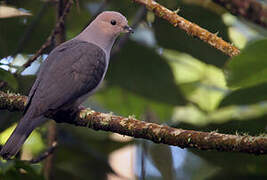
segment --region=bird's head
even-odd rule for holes
[[[94,21],[93,21],[77,36],[74,38],[76,39],[89,42],[95,44],[104,50],[105,50],[108,56],[113,45],[115,40],[121,32],[130,32],[132,33],[133,31],[128,24],[128,22],[126,18],[121,14],[117,12],[111,11],[105,11],[100,14],[96,17]]]
[[[132,28],[128,25],[128,22],[126,18],[121,14],[117,12],[111,11],[106,11],[104,12],[103,12],[97,16],[93,23],[96,25],[99,30],[99,31],[103,31],[104,34],[113,36],[117,36],[121,33],[124,32],[128,32],[133,33],[133,32]]]

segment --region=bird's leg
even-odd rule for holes
[[[80,109],[81,111],[81,108],[76,106],[72,106],[74,107],[68,108],[69,109],[64,108],[54,111],[50,111],[47,115],[48,117],[52,117],[53,115],[53,119],[58,123],[67,122],[72,122],[76,117],[77,111],[78,113]],[[84,108],[83,106],[82,108]]]

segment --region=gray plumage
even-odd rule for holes
[[[30,92],[24,114],[23,118],[19,122],[16,128],[6,143],[0,151],[0,155],[7,159],[16,154],[19,150],[25,141],[34,129],[46,121],[44,115],[48,112],[55,112],[59,110],[67,110],[79,106],[83,101],[85,99],[95,91],[103,79],[107,70],[109,59],[109,54],[113,44],[120,32],[128,32],[131,30],[127,24],[126,18],[117,12],[104,12],[97,17],[83,32],[73,39],[62,44],[53,50],[43,64],[42,64],[36,80]],[[115,27],[114,23],[109,23],[115,19],[117,22]]]
[[[37,79],[34,84],[30,92],[28,103],[24,112],[24,116],[21,120],[4,147],[2,149],[0,154],[7,159],[9,155],[4,152],[9,152],[12,154],[16,154],[33,129],[34,129],[45,121],[44,114],[48,112],[75,106],[77,100],[96,88],[104,75],[106,64],[105,58],[106,56],[103,50],[95,45],[87,42],[76,40],[72,40],[53,50],[47,59],[43,64]]]

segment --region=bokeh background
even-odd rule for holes
[[[111,112],[117,115],[127,116],[132,115],[139,119],[146,121],[165,124],[179,128],[199,130],[209,132],[213,131],[230,134],[265,136],[267,128],[267,30],[241,18],[237,18],[219,6],[207,0],[167,0],[160,3],[172,10],[180,9],[179,15],[214,33],[241,49],[242,54],[231,59],[198,39],[191,37],[180,29],[172,27],[169,23],[155,16],[143,7],[129,0],[111,0],[107,1],[79,0],[79,7],[76,2],[67,16],[65,27],[65,35],[67,40],[77,35],[91,20],[101,10],[110,10],[119,11],[127,17],[130,23],[135,25],[135,33],[128,38],[122,37],[124,42],[119,46],[121,39],[117,41],[113,51],[108,72],[100,90],[83,104],[97,111],[106,112]],[[144,140],[127,137],[111,133],[91,130],[87,128],[76,127],[66,124],[57,124],[57,138],[59,146],[54,153],[52,166],[51,179],[156,179],[181,179],[186,180],[219,179],[267,179],[267,159],[266,155],[259,156],[237,153],[195,150],[155,144]],[[0,18],[0,81],[8,83],[1,90],[27,95],[35,79],[39,67],[53,47],[54,43],[29,67],[20,73],[13,74],[22,71],[21,66],[39,49],[55,26],[57,10],[54,1],[42,0],[6,0],[0,2],[0,8],[4,6],[12,7],[23,14],[30,12],[31,16],[22,16],[17,13],[14,18]],[[44,161],[37,164],[31,164],[16,160],[8,161],[0,160],[0,179],[44,179]],[[36,130],[26,142],[20,155],[22,159],[30,159],[37,156],[47,148],[47,123]],[[11,112],[0,110],[0,143],[3,144],[9,136],[22,114],[17,112]],[[261,1],[264,5],[267,1]]]

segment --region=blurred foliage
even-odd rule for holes
[[[159,122],[182,128],[206,131],[216,131],[224,133],[258,135],[266,135],[267,99],[267,63],[267,50],[266,30],[242,22],[227,13],[214,4],[208,4],[203,1],[187,0],[179,1],[169,0],[160,3],[173,10],[180,8],[179,14],[213,33],[217,32],[220,37],[241,47],[241,54],[230,59],[220,52],[199,40],[188,35],[179,29],[174,27],[164,20],[156,17],[151,13],[140,23],[136,32],[111,59],[106,79],[101,89],[84,104],[98,111],[109,112],[124,116],[134,115],[139,119],[145,120],[144,115],[148,109],[152,110]],[[162,145],[157,145],[140,140],[134,157],[133,169],[136,178],[144,177],[150,179],[267,179],[266,167],[267,161],[266,157],[234,153],[227,153],[212,151],[183,150],[179,148]],[[22,16],[0,20],[0,82],[9,83],[0,90],[16,92],[27,95],[35,78],[35,74],[38,69],[44,55],[21,74],[14,76],[14,72],[33,54],[40,48],[52,30],[55,24],[55,11],[54,4],[47,1],[23,0],[5,1],[6,5],[13,7],[23,12],[31,13],[32,16]],[[111,153],[135,141],[131,140],[123,142],[110,138],[110,133],[93,131],[86,128],[78,128],[63,124],[58,127],[59,148],[55,152],[53,175],[56,179],[107,179],[107,174],[113,174],[118,177],[124,177],[119,172],[115,172],[109,162]],[[99,0],[94,1],[80,0],[80,11],[75,5],[67,16],[66,27],[66,36],[69,40],[79,33],[89,22],[103,2]],[[32,166],[26,162],[13,160],[9,161],[0,160],[0,179],[44,179],[42,174],[43,162]],[[37,129],[24,147],[22,153],[34,156],[45,150],[46,134],[46,124],[41,129]],[[2,144],[9,135],[16,121],[21,118],[21,113],[0,111],[0,139]],[[128,18],[130,25],[135,19],[136,13],[140,6],[130,1],[108,1],[105,8],[122,12]],[[47,48],[45,53],[49,53],[53,46]]]
[[[227,96],[221,101],[220,106],[234,105],[234,104],[238,105],[247,104],[255,104],[255,103],[263,101],[267,99],[267,83],[263,83],[252,87],[239,89],[231,92],[232,93],[227,94]]]
[[[195,103],[202,109],[206,111],[212,111],[217,107],[218,103],[222,97],[227,91],[224,76],[222,70],[214,66],[206,64],[198,60],[187,54],[176,52],[178,51],[173,51],[165,49],[163,52],[163,56],[167,59],[171,66],[172,67],[176,82],[181,88],[183,92],[189,100]]]
[[[4,82],[8,83],[8,85],[13,89],[11,90],[16,90],[18,88],[18,84],[17,81],[11,73],[7,71],[0,68],[0,81],[4,81]]]
[[[265,52],[267,45],[267,39],[265,39],[249,44],[240,55],[232,58],[229,62],[226,67],[226,75],[228,83],[228,86],[234,88],[243,87],[247,87],[257,85],[263,83],[267,81],[267,60],[266,62],[267,57],[267,53]]]
[[[101,103],[103,107],[117,114],[124,115],[122,116],[135,115],[137,119],[138,118],[140,119],[145,112],[148,107],[152,108],[153,110],[162,121],[165,122],[166,120],[171,118],[172,111],[174,106],[169,104],[162,103],[155,101],[150,100],[143,97],[130,92],[124,89],[123,89],[116,87],[111,87],[101,91],[95,95],[96,100],[100,103]],[[116,99],[116,101],[114,104],[114,99]]]
[[[155,100],[173,105],[180,105],[185,103],[185,101],[179,91],[179,90],[174,81],[174,77],[172,73],[171,68],[163,58],[159,55],[154,50],[130,41],[121,50],[118,54],[114,57],[109,69],[109,74],[107,74],[107,78],[108,82],[129,90],[135,93]],[[129,53],[128,49],[132,49]]]
[[[0,173],[0,178],[6,180],[22,179],[37,180],[44,180],[44,178],[41,174],[40,171],[41,173],[40,165],[30,165],[29,163],[17,160],[11,160],[13,161],[2,162],[4,161],[0,162],[0,168],[1,166]]]

